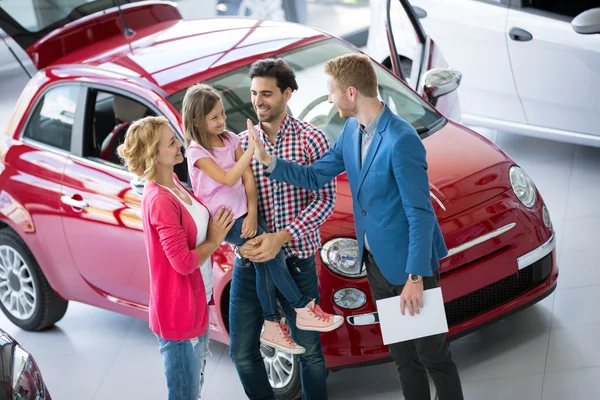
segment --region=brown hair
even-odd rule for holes
[[[190,145],[191,141],[195,141],[201,146],[212,153],[212,147],[209,140],[209,135],[207,131],[206,117],[221,99],[219,93],[212,86],[202,83],[198,83],[188,88],[184,97],[182,107],[182,114],[185,144],[186,148]],[[228,140],[227,135],[225,133],[218,135],[224,140]]]
[[[160,130],[165,126],[169,126],[168,120],[163,117],[158,117],[150,116],[138,120],[132,123],[127,130],[124,142],[117,149],[117,153],[127,166],[128,170],[133,173],[148,180],[153,181],[155,176],[155,166],[154,161],[159,149],[160,135]]]
[[[275,78],[278,86],[282,93],[289,87],[293,92],[299,89],[294,72],[291,66],[287,62],[280,58],[267,58],[256,61],[252,64],[249,71],[249,77],[252,79],[256,77],[268,77]]]
[[[347,54],[335,58],[328,61],[324,67],[324,72],[332,77],[340,88],[345,91],[350,85],[354,87],[363,95],[367,97],[377,97],[377,76],[372,63],[369,57],[363,54]]]

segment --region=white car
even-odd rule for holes
[[[599,0],[411,0],[412,9],[408,10],[397,0],[372,0],[372,19],[367,50],[375,59],[390,66],[385,27],[387,2],[391,2],[391,25],[397,39],[396,48],[406,70],[415,70],[414,54],[418,54],[417,38],[407,21],[414,17],[440,48],[451,67],[460,70],[463,76],[459,92],[463,124],[484,127],[542,138],[600,147],[600,7]]]

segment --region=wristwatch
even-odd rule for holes
[[[411,282],[416,283],[422,282],[423,279],[422,276],[411,274],[410,273],[408,277]]]

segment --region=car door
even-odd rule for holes
[[[37,244],[39,249],[37,261],[45,272],[51,271],[53,266],[60,266],[62,274],[46,275],[49,280],[59,281],[69,278],[73,267],[61,225],[60,206],[60,191],[63,171],[72,147],[72,133],[82,122],[77,110],[81,108],[81,87],[78,83],[62,82],[45,87],[34,100],[23,128],[18,134],[18,141],[11,140],[7,137],[0,145],[3,173],[2,190],[0,194],[0,206],[4,214],[16,224],[20,232],[28,236],[27,240]],[[28,319],[35,310],[32,297],[24,297],[25,304],[15,304],[12,313],[20,319]],[[40,79],[30,84],[27,90],[34,90],[39,83]],[[17,106],[23,111],[28,107],[22,103]],[[24,287],[23,291],[30,295],[34,292]],[[9,292],[0,287],[0,293],[4,294]],[[5,247],[1,256],[7,256]],[[9,309],[9,304],[5,302],[5,307]]]
[[[144,184],[124,167],[116,154],[117,146],[123,142],[129,123],[146,116],[162,115],[170,120],[175,131],[178,121],[172,113],[164,114],[170,109],[154,94],[140,89],[135,94],[119,88],[89,83],[86,87],[85,117],[72,153],[65,166],[62,191],[63,207],[63,225],[70,252],[80,274],[90,285],[111,301],[136,307],[148,305],[150,292],[149,270],[143,234],[141,211],[141,196]],[[187,164],[183,162],[175,167],[175,171],[181,181],[187,185]]]
[[[414,9],[407,0],[375,0],[372,12],[376,15],[371,22],[377,26],[369,31],[368,51],[377,57],[384,42],[388,44],[385,54],[389,56],[383,63],[420,95],[425,98],[425,83],[428,72],[437,68],[445,69],[449,66],[440,47],[428,34],[421,24],[418,10]],[[458,92],[454,91],[435,100],[435,107],[450,119],[461,120],[461,109],[459,101]],[[390,49],[396,49],[396,53],[390,52]]]
[[[93,288],[112,301],[147,304],[144,294],[149,286],[147,258],[142,230],[141,209],[141,196],[134,191],[131,185],[133,175],[120,163],[116,153],[117,146],[123,141],[127,127],[132,121],[154,113],[140,100],[122,92],[93,86],[86,88],[85,117],[82,129],[77,136],[78,141],[65,166],[61,198],[63,227],[71,255],[80,274]]]
[[[459,91],[463,122],[469,124],[475,124],[486,119],[494,119],[522,123],[526,123],[525,114],[521,105],[513,77],[505,36],[505,30],[509,9],[509,0],[411,0],[411,4],[415,10],[423,27],[441,49],[449,65],[464,74]]]
[[[600,136],[600,103],[597,98],[600,89],[600,35],[584,35],[576,33],[570,23],[574,17],[590,8],[599,6],[598,1],[580,0],[538,0],[520,1],[511,0],[513,5],[509,11],[507,23],[507,39],[513,73],[520,98],[529,124],[534,126],[575,133],[582,133]]]

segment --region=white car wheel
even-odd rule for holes
[[[37,292],[30,268],[17,251],[12,246],[2,245],[0,248],[0,301],[6,310],[14,317],[23,320],[29,319],[34,314]]]

